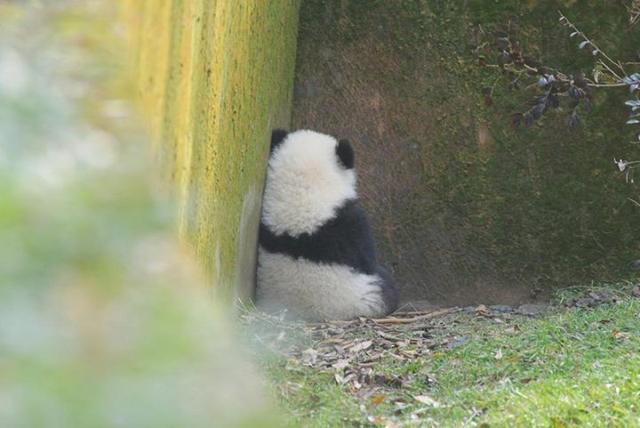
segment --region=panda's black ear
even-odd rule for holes
[[[350,169],[354,168],[355,155],[352,147],[348,140],[342,138],[336,147],[336,153],[341,163],[346,169]]]
[[[287,130],[281,129],[276,129],[272,131],[270,150],[271,154],[284,140],[288,134]]]

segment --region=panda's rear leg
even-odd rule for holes
[[[389,315],[397,309],[399,304],[399,295],[398,290],[391,276],[387,270],[383,266],[378,266],[376,271],[381,280],[380,283],[382,290],[382,297],[385,307],[385,315]]]

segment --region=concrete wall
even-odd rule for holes
[[[287,126],[289,121],[295,57],[299,0],[121,0],[121,14],[131,51],[139,98],[155,144],[154,149],[175,189],[179,207],[179,234],[190,242],[216,289],[245,299],[252,294],[258,221],[270,132],[272,128]]]

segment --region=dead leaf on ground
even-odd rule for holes
[[[366,349],[370,348],[373,343],[371,340],[367,340],[356,344],[349,349],[351,353],[357,353]]]
[[[423,404],[436,408],[441,406],[439,402],[427,395],[417,395],[419,396],[414,396],[413,398]]]
[[[350,361],[347,359],[341,359],[343,360],[339,360],[331,366],[337,370],[341,370],[347,367],[348,366]]]
[[[483,304],[481,304],[475,308],[475,314],[478,316],[490,317],[492,316],[492,312],[488,307]]]
[[[376,394],[371,397],[370,402],[372,405],[377,406],[383,403],[385,399],[385,396],[382,394]]]
[[[517,326],[519,325],[513,325],[508,327],[503,331],[507,334],[515,334],[520,331],[520,328]]]
[[[613,338],[617,340],[625,340],[630,338],[631,336],[632,335],[628,332],[624,332],[616,330],[615,329],[612,333]]]

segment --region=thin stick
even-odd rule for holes
[[[599,54],[600,54],[613,65],[619,68],[624,75],[628,75],[620,63],[613,60],[603,51],[589,38],[572,23],[566,16],[559,12],[561,17],[561,21],[564,21],[572,30],[576,32],[587,42],[597,50]],[[623,79],[616,73],[614,73],[610,70],[619,80]]]
[[[434,318],[452,313],[459,312],[461,309],[457,307],[448,308],[431,312],[427,314],[410,318],[401,318],[391,317],[379,319],[372,319],[373,322],[377,324],[405,324],[412,323],[418,321]]]

